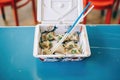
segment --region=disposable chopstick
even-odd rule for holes
[[[75,27],[76,25],[77,27],[77,23],[78,25],[80,21],[93,9],[94,5],[92,5],[92,6],[85,14],[83,13],[87,10],[91,3],[89,2],[88,4],[82,12],[78,17],[73,24],[68,30],[66,33],[58,43],[51,49],[51,53],[54,53],[55,51],[59,46],[60,44],[61,46],[61,44],[67,37],[72,31]],[[84,15],[83,16],[83,14],[84,14]]]

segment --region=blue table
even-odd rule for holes
[[[34,27],[26,27],[6,28],[0,28],[0,80],[120,80],[120,33],[120,25],[87,25],[87,28],[90,45],[92,54],[91,57],[90,57],[78,62],[41,62],[40,60],[33,57],[33,51],[34,33]]]

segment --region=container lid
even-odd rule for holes
[[[37,8],[37,18],[38,22],[47,23],[55,24],[58,23],[65,23],[65,24],[69,23],[73,23],[80,13],[82,12],[83,8],[83,0],[37,0],[37,5],[38,3]],[[81,21],[82,23],[82,20]]]

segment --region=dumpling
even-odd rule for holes
[[[43,55],[47,55],[51,54],[51,53],[50,49],[46,48],[42,50]]]
[[[52,47],[52,43],[49,41],[44,41],[40,43],[40,47],[43,49],[46,48],[50,49]]]
[[[42,33],[41,37],[41,41],[46,41],[47,40],[51,41],[55,39],[55,33],[53,32],[49,32],[45,33]]]
[[[60,45],[59,46],[55,51],[55,55],[57,53],[61,53],[59,54],[63,53],[61,54],[65,53],[65,49],[62,44]],[[54,47],[57,43],[57,41],[51,41],[51,42]]]
[[[54,28],[51,30],[45,31],[41,33],[41,41],[44,41],[49,40],[50,41],[55,40],[55,35],[56,37],[55,32],[55,31],[57,28],[55,25]],[[49,27],[51,27],[50,25]]]
[[[70,41],[71,35],[70,33],[64,41],[65,42]]]
[[[42,33],[40,41],[41,40],[42,41],[46,41],[47,40],[46,37],[47,34],[46,33]]]
[[[64,47],[67,49],[71,49],[77,46],[77,44],[73,41],[68,41],[70,42],[65,42]]]
[[[50,41],[54,40],[55,38],[55,33],[54,32],[50,32],[46,34],[46,39]]]
[[[78,42],[79,40],[79,36],[80,32],[73,32],[75,33],[71,33],[65,40],[66,41],[73,41]]]
[[[76,32],[72,34],[70,38],[71,42],[72,41],[78,42],[79,40],[79,34],[81,33],[78,32]]]
[[[56,53],[60,53],[64,54],[65,52],[65,48],[61,45],[60,45],[55,52]]]
[[[68,49],[68,53],[73,54],[80,54],[82,52],[81,49],[76,47],[77,48],[73,48],[69,50]]]
[[[63,35],[56,35],[56,41],[60,41],[62,39]]]

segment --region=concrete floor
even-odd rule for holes
[[[33,15],[32,14],[32,10],[31,3],[28,4],[22,8],[18,9],[19,18],[19,22],[20,26],[27,26],[36,25],[35,23],[34,25]],[[105,18],[106,17],[101,17],[100,15],[100,11],[98,10],[94,10],[88,15],[87,20],[87,24],[104,24]],[[1,13],[0,16],[0,26],[14,26],[15,24],[14,18],[12,12],[12,10],[10,6],[6,6],[8,7],[5,7],[5,11],[7,20],[7,23],[3,21]],[[118,22],[118,17],[117,15],[116,19],[111,18],[113,19],[111,19],[111,24],[117,24]]]

